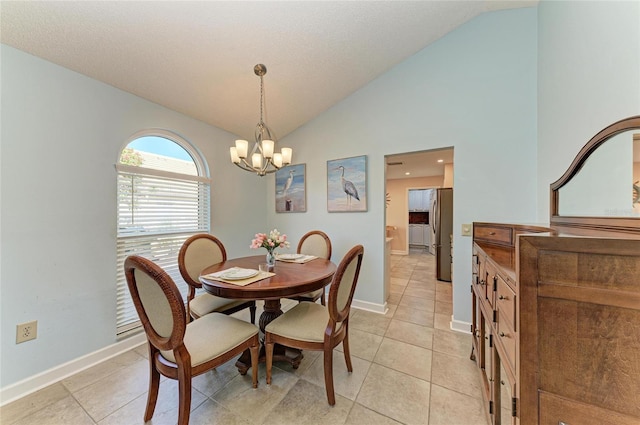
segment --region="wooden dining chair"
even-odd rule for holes
[[[325,384],[328,402],[331,406],[335,404],[335,398],[333,382],[333,349],[342,342],[346,365],[349,372],[353,370],[350,357],[348,338],[348,326],[350,309],[361,266],[364,250],[362,245],[357,245],[346,254],[338,266],[331,283],[329,294],[328,305],[324,306],[310,302],[301,302],[268,324],[265,329],[266,373],[267,384],[271,384],[274,344],[279,344],[297,349],[323,351]]]
[[[298,244],[297,249],[297,253],[307,255],[311,255],[328,260],[331,260],[332,248],[330,238],[324,232],[317,230],[313,230],[303,235]],[[324,287],[317,290],[296,296],[293,296],[289,298],[301,302],[306,301],[311,302],[315,302],[320,299],[322,305],[325,305],[325,289]]]
[[[152,418],[157,400],[161,374],[169,378],[178,380],[179,384],[178,425],[187,425],[189,421],[191,398],[192,377],[199,375],[217,367],[249,349],[251,357],[253,387],[257,388],[257,380],[259,345],[259,330],[256,326],[245,321],[214,312],[188,324],[183,299],[175,283],[165,271],[153,262],[140,256],[129,256],[125,261],[124,267],[127,282],[133,302],[147,336],[150,367],[149,389],[144,419],[145,423]]]
[[[193,235],[183,243],[178,256],[178,266],[181,275],[189,287],[187,299],[187,316],[196,319],[213,312],[223,313],[228,315],[249,307],[251,323],[255,323],[256,309],[256,300],[237,300],[219,297],[206,293],[196,294],[197,289],[203,288],[198,278],[203,270],[210,265],[226,261],[226,251],[221,241],[213,235],[204,233]]]

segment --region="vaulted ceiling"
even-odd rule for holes
[[[265,120],[279,139],[317,116],[394,66],[476,16],[487,11],[536,5],[535,1],[479,1],[472,1],[202,1],[0,1],[0,38],[1,42],[251,140],[259,117],[259,78],[253,72],[254,64],[263,63],[269,69],[265,78]]]

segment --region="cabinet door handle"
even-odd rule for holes
[[[492,231],[493,232],[489,232],[489,235],[493,236],[493,235],[497,234],[496,233]]]
[[[559,420],[558,425],[568,425],[570,424],[563,422],[565,421],[560,421]]]
[[[505,385],[505,381],[503,380],[500,381],[501,385]]]
[[[508,300],[508,297],[506,296],[500,295],[498,298],[501,300]]]
[[[507,334],[503,333],[505,332],[500,332],[499,335],[501,337],[507,337]]]

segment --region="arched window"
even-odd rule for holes
[[[180,276],[177,263],[178,252],[183,242],[191,235],[204,232],[208,233],[210,229],[210,181],[206,164],[197,151],[186,141],[175,134],[162,130],[148,130],[134,135],[122,150],[116,167],[117,171],[117,335],[122,334],[141,325],[130,297],[123,269],[124,260],[130,255],[140,255],[158,263],[173,279],[186,299],[187,287]]]

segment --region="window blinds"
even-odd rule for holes
[[[180,276],[177,263],[178,252],[184,241],[190,236],[197,233],[208,233],[210,220],[210,186],[208,180],[201,177],[175,174],[134,167],[138,172],[127,171],[130,167],[118,165],[118,208],[117,255],[117,331],[118,335],[140,326],[140,322],[131,299],[125,277],[123,265],[127,255],[140,255],[153,261],[161,267],[171,276],[186,299],[187,285]]]

